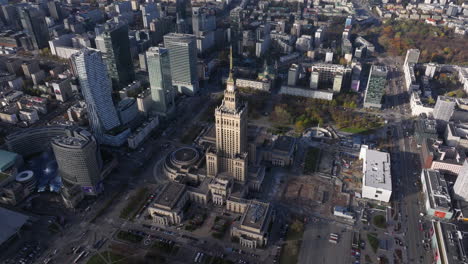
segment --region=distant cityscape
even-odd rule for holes
[[[0,1],[0,264],[109,263],[302,264],[378,264],[468,264],[468,9],[468,2],[457,0],[287,0],[119,0],[70,0]]]

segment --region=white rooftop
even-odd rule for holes
[[[392,189],[391,178],[390,157],[389,153],[373,150],[368,149],[364,144],[361,149],[360,158],[363,158],[364,185],[367,186],[382,189],[391,191]]]

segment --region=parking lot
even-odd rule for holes
[[[303,242],[299,256],[298,264],[311,264],[310,260],[315,260],[315,263],[327,264],[348,263],[354,263],[355,259],[351,253],[351,249],[352,231],[347,226],[336,223],[330,223],[326,220],[322,220],[315,223],[309,223],[306,227],[303,238]],[[328,241],[331,233],[338,234],[339,237],[337,245]]]

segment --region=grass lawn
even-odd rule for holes
[[[292,241],[289,241],[283,245],[281,252],[280,260],[280,264],[286,264],[297,263],[302,242],[301,240],[296,240]]]
[[[133,243],[140,243],[143,239],[143,237],[138,235],[134,234],[124,231],[119,231],[118,235],[117,233],[117,238],[121,240],[127,241]]]
[[[373,223],[376,227],[384,229],[387,227],[386,218],[385,216],[381,215],[375,215],[373,219]]]
[[[375,131],[373,130],[375,129],[365,128],[361,128],[349,127],[345,127],[347,128],[342,128],[338,130],[349,133],[358,134],[368,134]]]
[[[149,191],[148,188],[144,187],[139,190],[136,194],[132,196],[127,204],[122,210],[120,213],[120,218],[124,219],[128,219],[132,212],[138,212],[138,211],[141,207],[141,205],[145,202],[146,198],[147,195]]]
[[[304,173],[308,174],[316,171],[317,165],[320,159],[320,149],[312,147],[310,148],[309,148],[306,154],[304,168]]]
[[[105,251],[91,257],[88,261],[87,264],[109,264],[116,263],[123,264],[127,263],[124,256],[114,253],[110,251]]]
[[[280,262],[282,264],[297,263],[300,250],[302,242],[302,239],[304,231],[304,223],[298,220],[294,220],[289,227],[286,236],[286,242],[283,246],[281,251]]]
[[[203,127],[197,124],[196,124],[192,126],[188,130],[184,135],[181,140],[182,143],[185,144],[189,144],[193,143],[193,142],[199,134],[202,131]]]
[[[379,246],[379,239],[377,238],[377,234],[373,233],[369,233],[368,235],[367,233],[367,237],[368,241],[374,252],[374,254],[377,250]]]

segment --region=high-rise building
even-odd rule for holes
[[[149,2],[151,3],[147,3],[140,6],[140,9],[142,13],[143,24],[144,28],[148,28],[150,27],[150,23],[152,20],[157,18],[160,17],[159,9],[157,7],[156,3]]]
[[[438,96],[437,101],[434,107],[433,115],[435,120],[441,121],[448,122],[451,118],[454,112],[456,104],[456,100],[454,98],[445,96]]]
[[[61,4],[59,1],[52,0],[47,3],[48,9],[51,17],[55,19],[53,20],[60,21],[63,19],[63,14]]]
[[[387,70],[384,66],[380,66],[372,65],[370,72],[366,89],[364,97],[364,107],[368,107],[381,108],[382,106],[382,101],[385,90],[387,74]]]
[[[417,49],[410,49],[406,51],[408,52],[407,53],[405,58],[404,65],[406,65],[418,63],[419,58],[420,54],[420,51]]]
[[[195,35],[171,33],[164,36],[164,45],[169,51],[171,70],[172,82],[174,86],[177,86],[178,91],[187,95],[193,95],[198,92],[199,87],[197,69],[197,55],[196,40]]]
[[[114,105],[112,99],[112,85],[100,52],[96,50],[84,49],[79,52],[72,55],[72,60],[74,65],[74,69],[78,77],[84,98],[87,105],[88,117],[91,129],[97,139],[100,140],[104,133],[120,125],[120,122]]]
[[[320,75],[319,71],[315,71],[317,70],[311,72],[310,81],[310,88],[313,89],[318,89],[320,77]]]
[[[102,52],[103,58],[106,63],[110,77],[112,81],[112,86],[114,90],[118,90],[123,87],[124,87],[133,81],[135,76],[130,49],[130,43],[128,33],[128,26],[124,23],[107,22],[104,26],[103,32],[96,37],[96,47]]]
[[[206,155],[207,167],[207,175],[213,177],[219,174],[225,174],[237,181],[244,183],[247,179],[248,152],[247,147],[247,104],[241,101],[233,78],[232,67],[232,48],[231,50],[231,71],[227,83],[227,87],[224,93],[224,98],[220,106],[216,107],[215,114],[216,148],[208,150]]]
[[[70,130],[70,135],[57,137],[53,139],[51,143],[58,166],[58,172],[64,182],[74,185],[79,185],[85,194],[94,195],[100,192],[102,188],[99,186],[101,182],[101,177],[102,161],[98,146],[98,144],[93,136],[87,130],[82,130],[74,131]]]
[[[458,175],[453,188],[454,194],[456,199],[460,199],[466,201],[468,201],[468,161],[466,160],[465,160],[459,174]]]
[[[49,35],[48,27],[47,27],[44,15],[37,9],[32,8],[28,7],[24,7],[19,9],[20,20],[24,30],[30,38],[32,43],[32,47],[35,49],[40,49],[48,47]]]
[[[175,93],[172,84],[170,60],[168,50],[164,48],[152,47],[146,53],[148,72],[151,90],[151,96],[153,103],[153,110],[160,114],[165,116],[174,109],[174,99]]]
[[[288,76],[288,86],[295,86],[297,83],[299,78],[300,66],[297,64],[292,64],[290,68],[289,67]]]
[[[200,32],[207,31],[212,31],[216,30],[216,18],[214,14],[212,13],[210,9],[202,7],[194,7],[192,10],[192,24],[193,34],[196,36],[200,36]]]
[[[311,79],[311,88],[315,89],[319,88],[322,89],[329,89],[335,87],[335,78],[339,73],[343,76],[342,80],[341,85],[347,84],[351,74],[351,69],[350,67],[337,64],[323,63],[317,63],[312,65],[311,70],[312,74],[310,75],[315,77],[314,73],[318,73],[318,79],[315,85],[317,88],[313,88],[312,83],[316,81]]]

